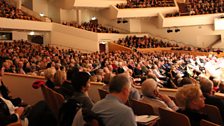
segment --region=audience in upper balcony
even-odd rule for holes
[[[119,31],[112,28],[109,28],[101,25],[101,24],[89,22],[85,22],[80,25],[78,23],[74,22],[64,22],[61,24],[71,26],[82,29],[89,31],[100,33],[119,33]]]
[[[20,19],[29,20],[38,21],[35,17],[31,16],[30,16],[22,11],[23,10],[18,9],[15,7],[11,5],[5,0],[1,0],[0,3],[0,9],[1,7],[0,12],[0,17],[2,17],[14,19]]]
[[[190,1],[186,3],[186,8],[185,13],[182,14],[181,11],[174,14],[175,13],[172,13],[166,14],[166,17],[180,16],[193,15],[211,14],[218,13],[223,13],[224,11],[224,4],[222,0],[221,1],[219,0],[190,0]],[[179,5],[179,9],[183,9],[180,7]]]
[[[157,7],[171,7],[175,6],[175,4],[173,0],[127,0],[127,4],[121,3],[123,4],[117,4],[116,7],[120,9],[129,8],[142,8]]]
[[[174,44],[169,42],[165,42],[162,40],[157,39],[152,37],[142,36],[144,37],[130,36],[126,36],[125,38],[121,38],[115,43],[117,43],[124,46],[131,48],[155,48],[162,47],[160,48],[169,47],[178,47],[178,44]]]

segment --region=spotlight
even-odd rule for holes
[[[167,33],[173,32],[173,30],[169,29],[168,28]]]
[[[97,18],[95,16],[90,19],[92,20],[96,20]]]
[[[181,30],[179,29],[175,29],[175,32],[179,32]]]

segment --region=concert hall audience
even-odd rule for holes
[[[152,37],[142,36],[144,37],[130,36],[126,36],[125,38],[121,38],[116,42],[114,42],[124,46],[131,48],[157,48],[162,47],[160,48],[169,47],[178,47],[178,44],[173,44],[169,42],[165,42],[162,40],[157,39]]]
[[[191,0],[185,3],[186,5],[186,10],[183,10],[185,13],[182,14],[181,11],[177,13],[170,13],[165,15],[166,17],[181,16],[186,16],[186,12],[188,16],[189,15],[199,15],[208,14],[223,13],[224,11],[224,5],[223,1],[217,0]],[[183,8],[179,6],[179,9],[181,9]]]
[[[14,19],[20,19],[27,20],[38,21],[38,19],[36,19],[36,18],[25,13],[21,10],[11,5],[5,0],[1,0],[0,3],[0,9],[1,7],[0,12],[0,17],[2,17]]]
[[[61,24],[66,25],[82,29],[89,31],[100,33],[120,33],[119,31],[112,28],[109,28],[97,23],[87,22],[85,22],[80,25],[78,23],[74,22],[64,22]]]
[[[127,72],[135,79],[140,78],[140,81],[135,81],[139,84],[149,77],[155,79],[159,83],[160,87],[177,88],[183,77],[193,76],[191,77],[196,78],[202,73],[206,71],[202,71],[198,75],[191,71],[200,71],[198,68],[200,68],[198,64],[191,63],[191,60],[195,60],[194,56],[186,54],[171,53],[159,52],[154,52],[144,53],[138,52],[128,53],[123,51],[119,51],[104,53],[95,52],[93,53],[81,53],[77,51],[70,49],[59,49],[55,47],[32,44],[26,41],[21,40],[19,41],[15,41],[10,43],[6,42],[0,43],[0,56],[6,60],[3,64],[6,72],[11,72],[23,74],[38,75],[42,76],[45,75],[49,83],[46,84],[53,89],[55,88],[55,84],[54,80],[56,70],[62,70],[60,71],[70,72],[75,67],[80,71],[86,72],[96,77],[96,81],[101,82],[105,81],[104,78],[105,73],[109,73],[116,74],[120,73]],[[207,58],[201,60],[206,60],[199,64],[204,64],[208,62]],[[70,78],[71,74],[67,74],[68,78]],[[188,70],[188,66],[192,70]]]
[[[127,4],[121,3],[122,4],[117,4],[116,7],[120,9],[131,8],[142,8],[157,7],[171,7],[175,6],[175,4],[173,0],[127,0]]]

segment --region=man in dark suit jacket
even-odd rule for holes
[[[7,105],[4,100],[0,97],[0,126],[5,126],[11,123],[18,121],[19,115],[23,114],[21,112],[21,114],[14,112],[16,113],[10,114],[10,113],[9,109]]]
[[[218,97],[214,95],[213,90],[213,82],[205,78],[200,78],[200,83],[202,92],[205,98],[205,103],[208,104],[216,106],[220,111],[223,121],[224,119],[224,99]]]

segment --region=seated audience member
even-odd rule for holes
[[[219,91],[220,93],[224,93],[224,81],[221,81],[219,85]]]
[[[153,108],[155,113],[159,115],[158,108],[164,108],[169,110],[176,111],[178,108],[174,102],[166,95],[164,94],[160,94],[158,88],[157,82],[155,80],[151,79],[146,79],[142,84],[142,85],[141,89],[143,94],[143,98],[142,101],[147,103],[151,105]]]
[[[133,112],[131,108],[127,107],[124,103],[126,103],[128,99],[131,88],[131,81],[126,74],[120,74],[116,76],[112,78],[112,79],[109,86],[109,92],[110,92],[103,100],[99,101],[93,106],[92,111],[99,115],[103,122],[106,126],[115,126],[113,125],[122,126],[137,126],[136,122],[135,121],[135,117]]]
[[[16,122],[19,120],[20,120],[20,116],[21,116],[24,110],[24,108],[22,107],[15,107],[12,103],[12,102],[4,98],[3,99],[2,93],[0,90],[0,126],[5,126],[11,123]]]
[[[83,108],[90,109],[92,108],[93,104],[93,103],[89,97],[88,95],[88,91],[90,86],[90,75],[88,73],[84,72],[79,72],[79,73],[75,75],[72,79],[72,83],[74,90],[73,96],[70,98],[74,99],[81,104]]]
[[[11,101],[13,104],[13,105],[17,106],[21,106],[23,104],[24,105],[26,105],[22,103],[22,99],[17,97],[18,98],[12,98],[11,94],[10,96],[10,91],[9,90],[4,84],[2,80],[2,78],[4,74],[4,67],[2,67],[2,63],[0,63],[0,90],[3,98],[4,98]]]
[[[66,79],[66,72],[64,71],[59,70],[55,73],[54,80],[54,81],[57,87],[55,90],[59,93],[63,95],[65,99],[66,99],[70,98],[73,94],[73,88],[71,82]]]
[[[221,114],[224,120],[224,99],[218,97],[214,95],[213,90],[213,85],[212,81],[209,80],[205,78],[200,78],[200,86],[202,87],[200,87],[203,94],[205,98],[205,103],[208,104],[216,106],[218,108],[219,108]]]
[[[202,93],[200,89],[199,85],[195,84],[190,84],[188,85],[184,85],[183,87],[179,88],[176,94],[176,101],[180,109],[176,111],[183,114],[185,114],[190,120],[191,126],[200,126],[200,121],[203,119],[208,120],[208,116],[203,113],[200,112],[201,109],[204,108],[205,104],[204,99],[205,101],[205,98]]]
[[[54,75],[56,71],[54,68],[47,68],[44,73],[45,77],[47,81],[46,82],[46,86],[49,88],[54,89],[55,87],[54,79]]]
[[[181,87],[188,84],[192,84],[194,82],[188,77],[184,77],[180,82],[178,86],[179,87]]]
[[[114,75],[111,73],[106,73],[104,76],[103,82],[105,85],[101,88],[108,91],[109,91],[109,84],[111,80]]]

